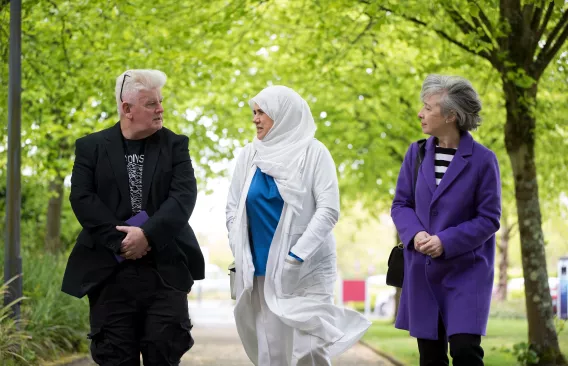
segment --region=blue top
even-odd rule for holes
[[[269,251],[272,240],[280,219],[284,203],[273,177],[266,174],[257,168],[249,189],[246,201],[246,208],[249,224],[249,236],[255,271],[254,276],[265,276],[268,256]]]

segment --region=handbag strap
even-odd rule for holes
[[[415,193],[416,187],[418,172],[423,160],[425,155],[425,151],[426,139],[421,139],[417,141],[418,145],[418,150],[415,167],[413,187]]]

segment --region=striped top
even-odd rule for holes
[[[451,162],[457,150],[458,149],[452,148],[443,148],[436,145],[435,152],[435,169],[436,185],[439,185]]]

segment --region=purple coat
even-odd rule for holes
[[[435,180],[435,140],[433,136],[427,140],[425,156],[418,173],[415,195],[413,189],[414,165],[418,150],[418,143],[411,144],[404,159],[398,179],[391,215],[404,246],[405,275],[395,328],[409,330],[412,337],[437,340],[438,312],[442,317],[448,336],[461,333],[485,335],[489,312],[494,275],[495,233],[499,229],[501,210],[501,188],[498,162],[493,152],[475,141],[469,133],[463,133],[456,153],[438,187]],[[415,251],[412,238],[421,230],[440,237],[444,250],[444,255],[434,259]]]

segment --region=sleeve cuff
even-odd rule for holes
[[[121,254],[121,247],[122,241],[115,241],[110,244],[109,248],[114,254],[119,255]]]
[[[303,262],[305,261],[293,253],[291,252],[288,253],[288,254],[295,259],[301,262]]]

